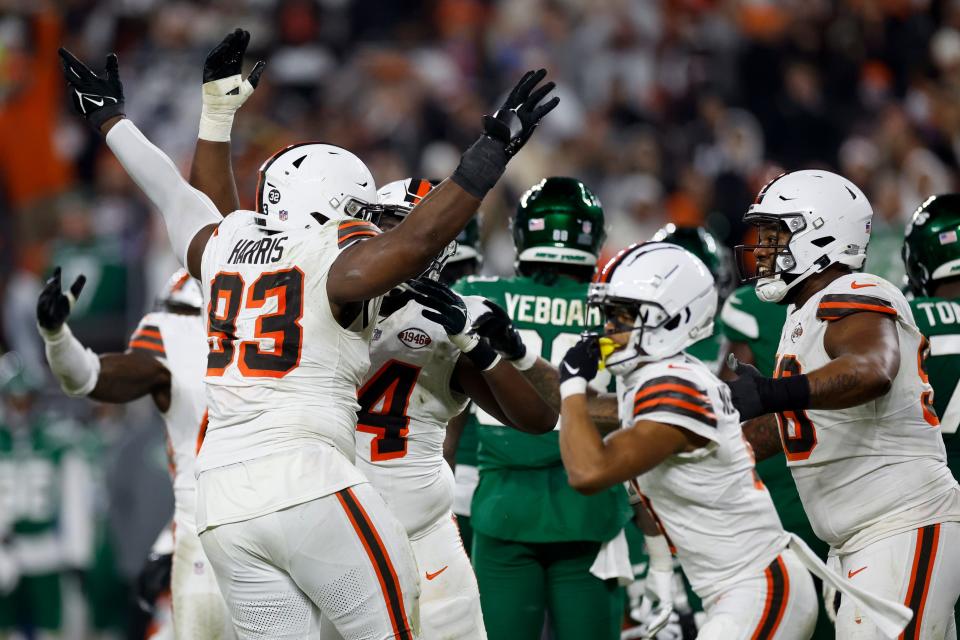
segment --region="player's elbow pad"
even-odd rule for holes
[[[75,338],[67,325],[63,325],[60,331],[53,335],[41,330],[45,346],[45,353],[52,372],[58,380],[63,391],[70,396],[85,396],[92,392],[98,381],[100,370],[100,359],[90,348],[86,348]]]

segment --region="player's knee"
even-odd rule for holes
[[[480,633],[482,629],[482,617],[478,596],[465,594],[428,601],[420,601],[420,618],[424,638],[445,637],[465,638],[482,637]]]

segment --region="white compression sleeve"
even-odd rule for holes
[[[45,345],[46,356],[52,372],[58,380],[64,392],[72,396],[86,396],[95,388],[100,370],[100,358],[88,348],[84,347],[73,335],[65,323],[58,332],[52,333],[41,328],[40,333]]]
[[[162,214],[173,250],[178,259],[186,266],[186,254],[192,240],[203,227],[220,222],[222,217],[210,199],[204,194],[190,186],[180,173],[170,158],[148,140],[129,119],[122,119],[106,134],[106,142],[129,175]]]

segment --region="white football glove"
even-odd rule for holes
[[[668,625],[672,614],[676,617],[673,610],[673,571],[654,570],[650,568],[644,580],[644,591],[637,606],[631,609],[630,616],[639,623],[642,634],[635,637],[642,638],[656,638],[658,633]]]
[[[199,139],[217,142],[229,142],[235,114],[256,88],[265,65],[263,61],[258,61],[245,81],[240,74],[243,57],[250,39],[250,34],[242,29],[237,29],[225,37],[207,56],[204,66],[202,92],[202,109],[199,130]]]

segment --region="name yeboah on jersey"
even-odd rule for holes
[[[873,312],[895,319],[901,356],[899,369],[889,392],[872,401],[842,410],[808,410],[777,415],[787,461],[815,533],[840,553],[851,553],[881,538],[937,522],[960,520],[960,489],[946,465],[946,454],[933,404],[933,394],[924,365],[928,350],[927,341],[917,328],[911,308],[898,288],[876,276],[855,272],[838,278],[797,308],[791,305],[780,338],[775,377],[795,375],[821,368],[832,360],[824,348],[824,336],[829,323],[854,313]]]

